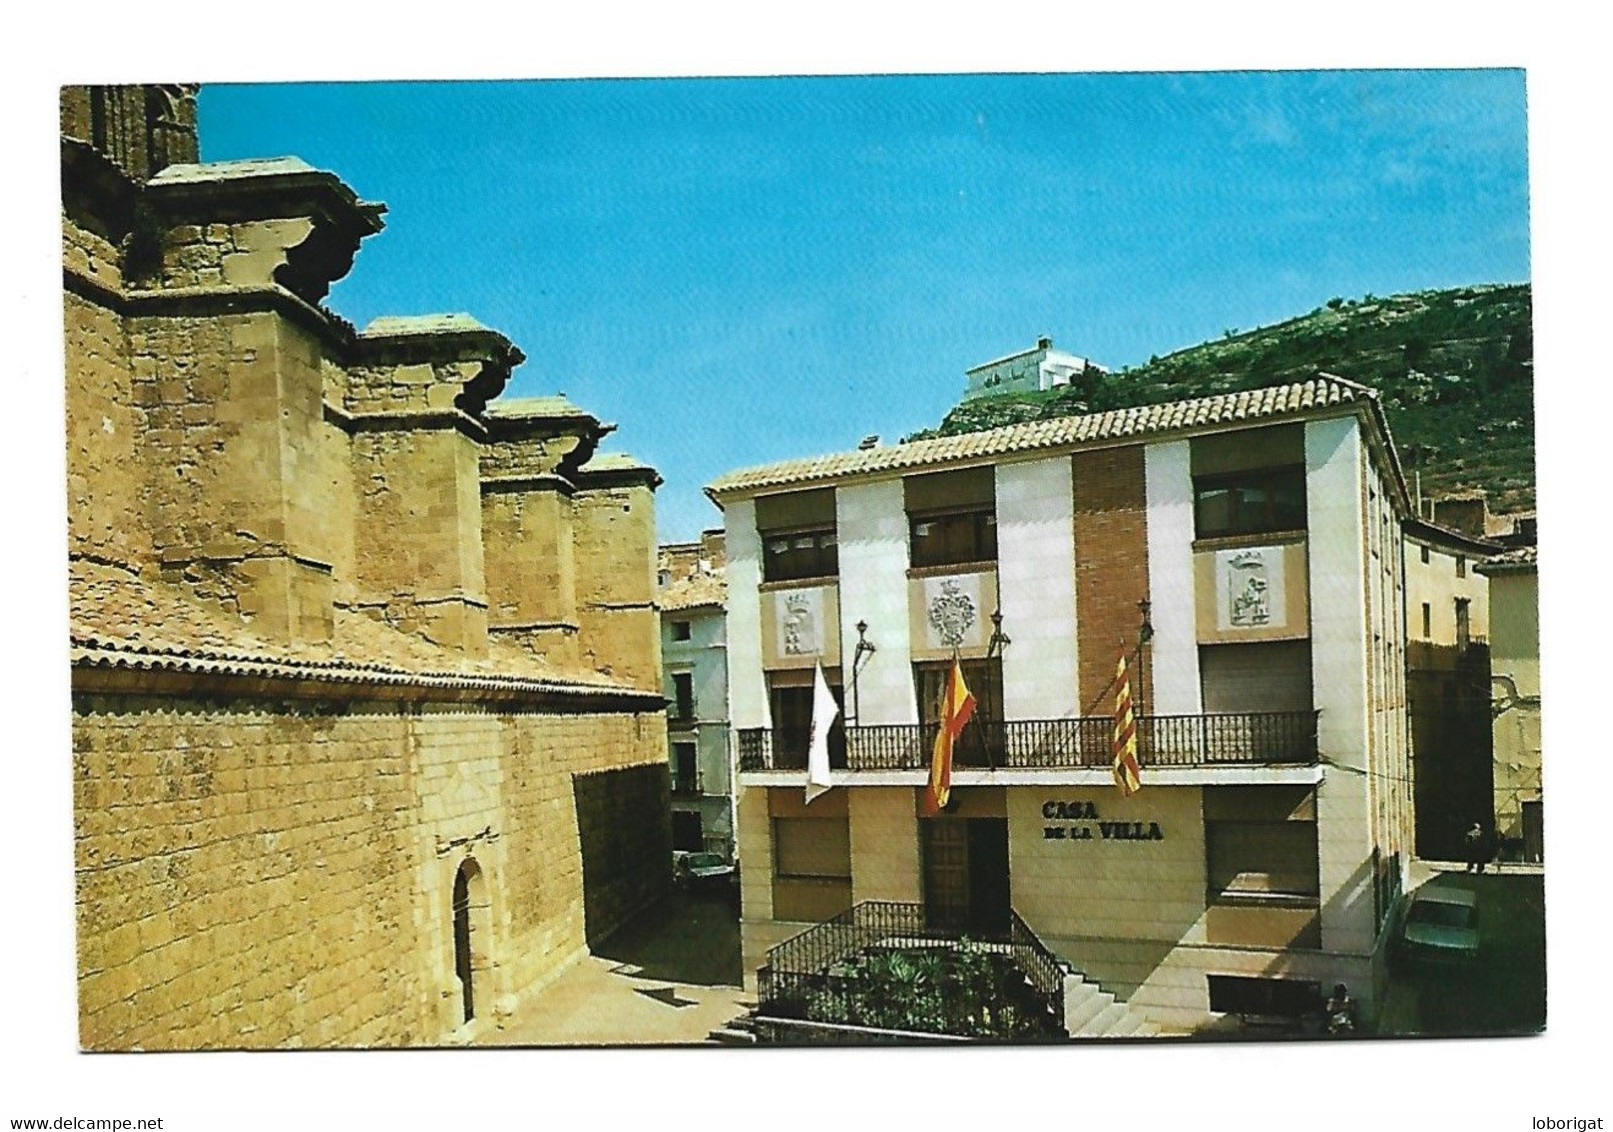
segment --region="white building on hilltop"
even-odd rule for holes
[[[1108,371],[1084,358],[1053,348],[1052,339],[1045,336],[1038,339],[1036,346],[978,365],[966,371],[967,386],[963,397],[965,401],[1002,394],[1042,391],[1068,385],[1090,367],[1101,372]]]

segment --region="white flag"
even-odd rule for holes
[[[805,791],[805,804],[831,789],[828,741],[829,732],[839,712],[839,707],[827,683],[820,661],[816,669],[815,687],[811,723],[811,733],[807,764],[807,781]]]

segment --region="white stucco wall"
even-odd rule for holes
[[[1369,651],[1362,445],[1357,421],[1351,417],[1307,422],[1305,436],[1314,697],[1319,710],[1319,748],[1324,759],[1332,763],[1318,792],[1318,842],[1324,950],[1369,953],[1376,937],[1373,909],[1368,778],[1368,677]]]
[[[1004,631],[1012,641],[1002,652],[1005,719],[1055,719],[1078,714],[1075,598],[1072,463],[1066,455],[1051,459],[1001,465],[996,468],[996,489],[999,595]]]
[[[836,493],[841,635],[847,711],[853,708],[850,667],[858,635],[855,626],[860,619],[868,623],[868,637],[877,650],[862,669],[858,690],[862,724],[918,723],[910,650],[908,582],[908,535],[902,480],[839,487]],[[741,666],[730,642],[732,668]],[[730,573],[730,596],[735,587]]]
[[[1146,446],[1145,453],[1149,594],[1154,635],[1150,649],[1153,702],[1149,710],[1160,715],[1198,714],[1202,703],[1196,624],[1194,562],[1192,550],[1195,528],[1189,441],[1183,440]]]
[[[729,502],[725,509],[725,543],[726,547],[728,698],[729,717],[734,730],[767,727],[771,724],[762,660],[762,643],[758,587],[761,579],[761,541],[756,527],[754,502],[748,501]]]

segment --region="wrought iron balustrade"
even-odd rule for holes
[[[738,732],[738,756],[741,770],[806,770],[811,737],[810,729],[802,727],[765,729],[745,729]],[[828,752],[831,769],[848,769],[846,730],[837,723],[830,731],[828,738]]]
[[[1317,762],[1317,711],[1142,716],[1138,718],[1138,753],[1142,766],[1201,767],[1229,765],[1311,765]],[[954,747],[955,768],[1039,769],[1106,768],[1112,765],[1113,717],[1098,716],[1049,720],[968,722]],[[924,769],[929,766],[938,727],[935,723],[857,726],[845,729],[841,750],[831,741],[831,764],[855,771]],[[752,729],[738,732],[740,770],[789,770],[806,768],[807,731]]]
[[[940,926],[923,904],[864,900],[842,913],[772,948],[757,976],[761,1016],[793,1017],[806,1001],[830,1012],[846,1012],[857,989],[848,967],[871,953],[897,951],[910,953],[973,952],[1006,958],[1020,972],[1055,1029],[1062,1023],[1064,977],[1069,968],[1044,945],[1017,912],[1012,911],[1003,928],[962,930]],[[923,1028],[943,1033],[963,1031],[963,1016],[978,1011],[979,1002],[963,1000],[942,1003],[941,1014]]]

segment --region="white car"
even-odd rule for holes
[[[1461,889],[1425,886],[1413,895],[1407,907],[1401,928],[1400,941],[1403,954],[1408,958],[1441,961],[1469,962],[1477,958],[1480,945],[1478,903],[1475,893]]]
[[[675,862],[675,875],[680,881],[693,885],[715,884],[726,878],[732,877],[735,871],[734,865],[720,854],[709,852],[691,852],[681,855]]]

